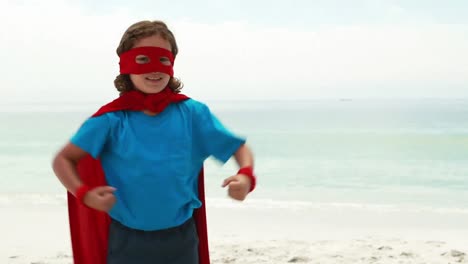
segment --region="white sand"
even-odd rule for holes
[[[468,263],[468,222],[463,219],[453,220],[450,214],[426,215],[422,213],[417,216],[409,214],[396,216],[389,213],[382,214],[362,211],[345,212],[316,210],[276,209],[252,209],[248,203],[242,204],[233,203],[233,207],[225,208],[209,207],[209,231],[212,263],[272,263],[323,263],[464,263]],[[23,264],[59,264],[72,263],[70,250],[66,209],[64,205],[41,205],[22,207],[17,207],[2,205],[0,209],[0,263]]]

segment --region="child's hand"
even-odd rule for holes
[[[84,204],[91,208],[98,210],[98,211],[109,212],[111,208],[112,208],[116,201],[115,195],[113,193],[116,189],[110,186],[101,186],[92,189],[86,193],[83,200]]]
[[[222,187],[224,187],[228,186],[228,195],[232,198],[236,200],[243,201],[246,197],[249,192],[251,184],[250,179],[245,175],[241,174],[237,174],[237,175],[232,176],[225,179],[222,185]]]

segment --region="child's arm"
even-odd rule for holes
[[[247,167],[252,167],[254,166],[254,162],[253,155],[251,151],[247,146],[248,145],[244,144],[239,147],[239,149],[235,152],[234,156],[240,168]]]
[[[77,191],[83,184],[76,169],[76,165],[80,159],[84,157],[87,153],[77,146],[69,142],[56,156],[53,161],[53,169],[57,177],[68,191],[76,197]],[[108,186],[103,186],[94,188],[85,194],[82,202],[88,206],[97,210],[109,212],[115,202],[115,198],[113,194],[115,188]]]
[[[233,176],[232,176],[225,179],[222,185],[222,187],[228,186],[228,195],[233,199],[241,201],[245,199],[248,194],[251,190],[252,185],[251,178],[243,174],[238,174]],[[253,168],[254,162],[253,155],[249,148],[244,144],[235,152],[234,156],[240,168],[244,168],[249,167]]]

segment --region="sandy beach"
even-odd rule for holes
[[[461,222],[440,221],[435,215],[418,214],[419,217],[427,217],[425,222],[418,222],[416,216],[399,216],[402,222],[394,222],[390,217],[397,217],[389,213],[375,213],[358,210],[340,212],[320,209],[310,209],[272,208],[254,209],[248,201],[243,204],[227,201],[216,203],[208,207],[210,245],[212,263],[317,263],[432,263],[468,263],[468,230],[461,226],[456,227],[456,223],[462,224],[467,219],[457,219]],[[63,264],[72,263],[69,242],[66,208],[64,204],[37,204],[33,206],[15,206],[3,204],[1,208],[0,231],[1,236],[0,263],[13,264]],[[440,214],[441,219],[450,219],[450,213]]]

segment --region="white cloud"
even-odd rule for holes
[[[395,87],[395,91],[381,91],[377,94],[405,95],[413,84],[427,85],[446,82],[445,86],[438,88],[432,87],[432,93],[436,96],[451,92],[446,87],[453,83],[461,83],[468,84],[468,49],[468,39],[463,33],[468,32],[467,27],[436,25],[424,27],[410,28],[391,26],[354,26],[326,27],[311,31],[298,31],[286,28],[252,28],[246,23],[210,25],[198,25],[191,23],[180,23],[176,27],[185,52],[179,61],[179,72],[183,72],[183,76],[204,84],[207,90],[213,82],[217,84],[228,83],[228,87],[217,93],[221,96],[231,95],[235,96],[239,91],[251,91],[258,96],[272,92],[271,96],[276,98],[289,97],[344,96],[363,96],[376,94],[368,89],[377,89],[380,84],[388,88],[388,83],[403,84],[408,81],[407,87]],[[202,80],[203,73],[213,73],[208,80]],[[206,66],[196,68],[197,63]],[[362,85],[365,89],[355,89]],[[297,96],[294,92],[303,93]]]
[[[415,26],[397,25],[363,25],[314,27],[314,30],[252,26],[244,21],[205,24],[187,20],[166,20],[175,34],[181,49],[174,69],[186,84],[185,93],[200,99],[220,99],[224,100],[241,98],[300,99],[321,97],[412,96],[454,97],[468,96],[468,91],[460,88],[468,85],[468,27],[464,25],[436,25],[432,24]],[[104,101],[117,96],[112,83],[118,70],[115,49],[124,30],[133,22],[143,19],[119,9],[105,15],[90,14],[78,6],[59,0],[30,2],[26,5],[15,2],[0,3],[0,43],[2,93],[12,102],[43,101]]]

